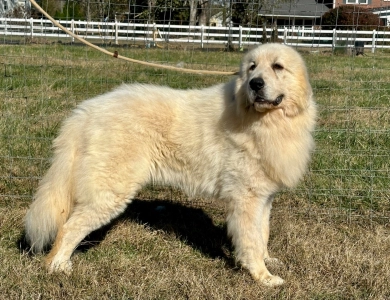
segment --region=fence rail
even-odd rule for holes
[[[160,42],[181,43],[185,42],[198,43],[202,48],[208,44],[223,44],[232,43],[240,48],[247,46],[261,43],[264,39],[263,28],[233,27],[225,27],[149,24],[110,22],[93,22],[69,20],[70,21],[58,21],[67,29],[85,39],[98,39],[104,42],[112,41],[116,44],[125,41],[134,41],[143,42],[147,45]],[[269,39],[273,37],[288,45],[317,48],[324,47],[330,48],[341,47],[354,47],[356,41],[363,42],[365,48],[370,48],[373,53],[376,48],[390,48],[390,31],[384,31],[326,30],[304,27],[286,27],[275,29],[266,27],[264,35]],[[50,20],[42,19],[36,19],[0,18],[0,36],[22,36],[32,38],[39,37],[68,38],[74,42],[74,39],[53,24]]]

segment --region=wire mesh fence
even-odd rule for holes
[[[255,28],[239,26],[235,27],[228,25],[218,27],[199,25],[198,26],[162,24],[111,22],[101,22],[66,20],[58,20],[59,24],[68,30],[68,34],[50,20],[27,18],[0,18],[0,32],[4,33],[4,37],[23,37],[30,41],[38,40],[42,38],[57,39],[66,42],[75,42],[75,37],[69,34],[69,32],[82,38],[90,40],[96,43],[122,45],[126,43],[138,43],[143,44],[147,47],[156,47],[160,43],[168,43],[172,44],[189,43],[196,45],[203,49],[207,47],[222,47],[227,44],[240,49],[261,43],[265,41],[282,42],[287,45],[298,47],[327,48],[337,48],[352,52],[358,47],[362,49],[354,54],[364,54],[364,47],[374,53],[376,49],[390,49],[390,33],[386,27],[370,30],[358,30],[354,28],[338,29],[334,28],[326,30],[313,26],[308,27],[300,26],[294,26],[278,28],[277,26]]]
[[[318,126],[315,133],[316,147],[309,171],[300,185],[296,189],[283,192],[277,197],[288,200],[292,212],[304,212],[309,214],[312,205],[323,209],[324,214],[344,216],[351,220],[358,218],[388,222],[390,215],[389,171],[390,121],[389,101],[390,95],[390,50],[380,49],[357,56],[354,52],[345,51],[342,43],[337,47],[298,47],[306,61],[319,110]],[[1,140],[0,149],[0,201],[6,205],[25,205],[30,202],[39,180],[50,165],[51,144],[58,131],[61,122],[80,101],[107,91],[122,83],[141,82],[168,85],[177,88],[203,87],[228,80],[223,76],[181,74],[177,72],[155,69],[118,61],[79,44],[47,36],[30,40],[28,31],[25,36],[12,36],[3,31],[1,35],[0,61],[2,70],[0,97],[1,118],[0,123]],[[143,25],[149,22],[194,25],[201,22],[235,26],[238,19],[255,29],[268,26],[269,35],[264,42],[271,38],[271,26],[310,26],[317,30],[325,26],[325,8],[318,3],[299,6],[282,17],[282,9],[270,9],[259,16],[253,13],[248,20],[238,14],[241,4],[245,9],[251,4],[251,12],[257,12],[264,8],[256,7],[257,1],[215,1],[207,7],[204,1],[197,1],[195,20],[191,20],[191,1],[183,1],[188,4],[173,11],[176,1],[113,1],[106,3],[68,1],[52,8],[47,2],[47,12],[67,20],[79,17],[87,20],[126,21]],[[122,55],[142,60],[191,68],[230,71],[237,70],[242,53],[254,45],[247,45],[239,49],[229,48],[229,41],[217,47],[205,44],[203,50],[195,41],[187,40],[178,44],[160,40],[158,46],[135,41],[117,44],[101,43],[104,47],[120,51]],[[188,199],[174,188],[162,189],[157,185],[140,193],[147,198],[160,198],[185,201],[201,206],[205,199]],[[386,31],[385,17],[376,13],[377,29]],[[353,17],[350,29],[360,30],[358,21]],[[314,11],[311,19],[298,17]],[[352,13],[369,14],[356,8]],[[379,11],[385,11],[382,4]]]

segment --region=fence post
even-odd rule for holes
[[[201,48],[203,49],[204,46],[203,45],[204,31],[204,27],[202,23],[201,28]]]
[[[337,33],[335,27],[333,30],[332,44],[332,48],[334,49],[336,45],[337,39]]]
[[[231,30],[232,25],[229,21],[229,26],[228,41],[228,48],[230,52],[230,49],[233,49],[232,34],[232,28]]]
[[[165,32],[165,39],[166,43],[169,43],[169,36],[171,27],[169,26],[171,25],[169,21],[168,26],[168,32]]]
[[[240,24],[239,29],[239,48],[241,51],[242,47],[242,27]]]
[[[31,36],[31,41],[33,38],[33,19],[31,16],[30,20],[30,24]]]
[[[372,38],[372,45],[371,52],[374,53],[375,53],[375,48],[376,44],[375,40],[376,36],[376,31],[374,28]]]
[[[71,30],[73,34],[75,32],[74,27],[74,19],[72,19],[71,22]],[[72,43],[74,43],[74,38],[72,35]]]
[[[118,42],[118,23],[116,19],[115,20],[115,43],[116,45],[120,44]]]
[[[287,44],[287,37],[288,31],[287,27],[284,27],[284,31],[283,38],[284,44]]]

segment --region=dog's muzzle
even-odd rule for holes
[[[260,77],[258,77],[250,80],[249,85],[251,89],[255,94],[255,98],[254,101],[255,103],[266,104],[271,104],[274,106],[278,106],[283,100],[284,95],[279,95],[276,99],[272,100],[266,99],[264,96],[263,87],[264,89],[265,84],[264,80]]]

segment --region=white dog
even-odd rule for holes
[[[316,117],[316,109],[305,65],[299,54],[291,48],[278,44],[265,44],[247,53],[242,62],[239,76],[227,83],[199,90],[176,90],[166,87],[136,84],[124,85],[113,91],[81,103],[64,123],[54,143],[55,152],[52,165],[42,180],[25,220],[26,237],[34,252],[42,251],[54,242],[47,259],[49,270],[71,272],[70,258],[75,248],[88,234],[104,225],[124,211],[138,191],[148,182],[156,182],[178,186],[191,195],[201,193],[227,202],[227,227],[233,243],[238,261],[250,272],[253,278],[269,286],[283,284],[282,278],[270,274],[265,265],[265,260],[269,258],[267,247],[269,235],[269,219],[273,195],[283,187],[293,187],[305,172],[313,145],[312,133]]]

